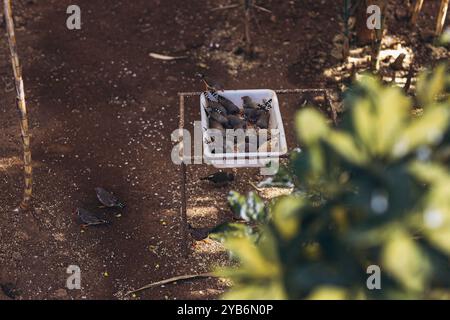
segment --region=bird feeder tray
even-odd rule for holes
[[[228,149],[221,153],[214,153],[210,141],[214,139],[209,130],[209,119],[205,110],[207,106],[207,102],[204,95],[200,95],[200,107],[202,128],[204,128],[203,135],[203,152],[205,162],[212,165],[217,168],[259,167],[266,167],[271,161],[276,161],[288,152],[287,143],[277,95],[275,91],[267,89],[258,89],[254,90],[228,90],[218,93],[231,101],[243,111],[242,97],[248,96],[254,101],[258,103],[263,101],[272,99],[272,107],[269,111],[270,114],[268,131],[276,129],[277,134],[275,138],[276,150],[264,151],[245,150],[245,152],[239,152],[240,150],[232,152]]]

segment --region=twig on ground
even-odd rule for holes
[[[215,274],[211,273],[202,273],[204,274],[190,275],[184,275],[171,278],[156,282],[148,284],[138,289],[131,291],[128,292],[124,295],[126,296],[146,290],[154,287],[171,283],[178,281],[190,280],[200,278],[208,278],[217,277]]]

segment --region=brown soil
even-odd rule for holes
[[[35,175],[34,209],[26,213],[13,212],[20,201],[22,186],[20,138],[14,93],[10,89],[12,79],[5,36],[0,42],[0,189],[0,284],[11,284],[0,291],[0,298],[35,299],[125,299],[123,293],[151,282],[178,275],[207,272],[228,262],[227,254],[219,244],[209,241],[192,244],[190,258],[184,259],[181,253],[179,219],[180,193],[179,168],[171,162],[171,132],[178,127],[178,91],[200,91],[202,87],[194,75],[198,70],[222,81],[227,88],[337,88],[336,83],[325,76],[323,71],[340,66],[330,55],[333,37],[339,32],[340,1],[309,0],[301,1],[266,0],[260,3],[272,10],[276,19],[265,13],[257,13],[260,27],[253,30],[258,56],[251,64],[232,52],[242,43],[242,14],[237,10],[213,11],[209,10],[229,1],[139,0],[128,1],[78,0],[82,13],[82,31],[69,31],[66,27],[66,9],[72,2],[67,0],[14,1],[19,51],[24,71],[32,132],[32,147]],[[199,177],[215,171],[211,166],[189,166],[189,219],[195,227],[211,226],[232,219],[224,198],[231,188],[244,192],[251,189],[248,182],[260,180],[257,170],[239,170],[236,182],[228,188],[214,188],[197,181]],[[217,299],[229,284],[221,280],[204,279],[168,285],[144,292],[131,299]],[[417,65],[430,65],[435,61],[428,46],[415,40],[404,21],[392,21],[392,28],[405,44],[414,46]],[[95,186],[102,186],[114,192],[129,205],[120,215],[98,209],[94,191]],[[91,209],[111,220],[111,225],[83,230],[73,217],[76,207]],[[283,98],[281,102],[290,148],[295,146],[293,119],[297,107],[303,103],[305,97]],[[82,290],[65,290],[68,265],[79,265],[82,271]],[[428,1],[420,23],[432,29],[438,6],[437,1]],[[189,56],[184,60],[165,62],[149,58],[149,52]],[[189,123],[198,118],[198,99],[189,98],[186,105]]]

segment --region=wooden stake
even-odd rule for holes
[[[423,5],[424,0],[416,0],[416,1],[411,18],[410,24],[413,25],[415,25],[417,21],[419,15]]]
[[[246,54],[248,58],[252,58],[253,56],[253,44],[252,44],[250,27],[251,21],[251,16],[250,12],[252,5],[252,0],[244,0],[245,26],[245,32],[246,50]]]
[[[449,0],[441,0],[441,3],[438,16],[437,22],[435,35],[438,36],[440,36],[443,30],[443,29],[445,22],[448,8],[449,4]]]
[[[30,145],[30,138],[26,104],[24,86],[22,75],[22,70],[18,56],[17,49],[12,12],[11,4],[10,0],[4,0],[4,8],[8,39],[10,50],[12,66],[15,78],[16,96],[16,104],[20,114],[20,124],[23,148],[24,174],[24,189],[23,198],[19,208],[26,210],[29,206],[32,195],[32,163]]]

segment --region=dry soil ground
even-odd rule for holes
[[[76,0],[82,11],[82,30],[72,32],[66,28],[66,10],[73,0],[15,0],[14,4],[19,51],[23,65],[32,131],[32,146],[35,174],[35,195],[33,210],[27,213],[13,212],[20,200],[22,186],[18,118],[11,89],[12,79],[5,36],[0,42],[0,202],[0,283],[4,285],[0,298],[6,298],[5,293],[16,299],[122,299],[124,292],[150,282],[181,274],[205,272],[227,263],[227,256],[221,247],[212,241],[191,244],[192,252],[188,259],[183,258],[180,251],[179,206],[179,168],[171,162],[170,156],[173,145],[169,137],[178,124],[178,91],[197,91],[203,88],[193,74],[199,70],[221,80],[227,88],[293,88],[336,87],[335,83],[324,75],[325,70],[340,65],[331,56],[332,40],[339,30],[340,1],[310,0],[300,1],[266,0],[259,3],[274,11],[275,20],[263,12],[258,13],[259,27],[253,31],[260,56],[252,63],[244,63],[241,57],[233,53],[242,39],[242,14],[237,10],[210,11],[228,1],[194,0],[132,0]],[[239,170],[236,182],[230,188],[212,189],[197,179],[215,170],[207,166],[189,167],[189,219],[194,226],[211,226],[232,218],[224,200],[229,189],[249,190],[248,180],[260,180],[255,170]],[[228,284],[219,280],[205,279],[157,287],[131,299],[207,299],[219,297]],[[433,62],[432,50],[418,41],[401,19],[390,24],[404,45],[410,45],[417,50],[417,63],[428,65]],[[129,205],[120,215],[96,210],[95,186],[103,186],[113,191]],[[91,208],[108,217],[112,222],[110,226],[82,230],[74,219],[74,211],[79,206]],[[282,99],[282,109],[291,148],[295,144],[292,118],[305,97]],[[82,290],[65,290],[68,265],[79,265],[82,271]],[[432,27],[437,10],[437,1],[428,1],[420,24]],[[184,60],[165,62],[149,58],[150,52],[189,56]],[[198,99],[188,99],[187,103],[189,123],[198,118]]]

